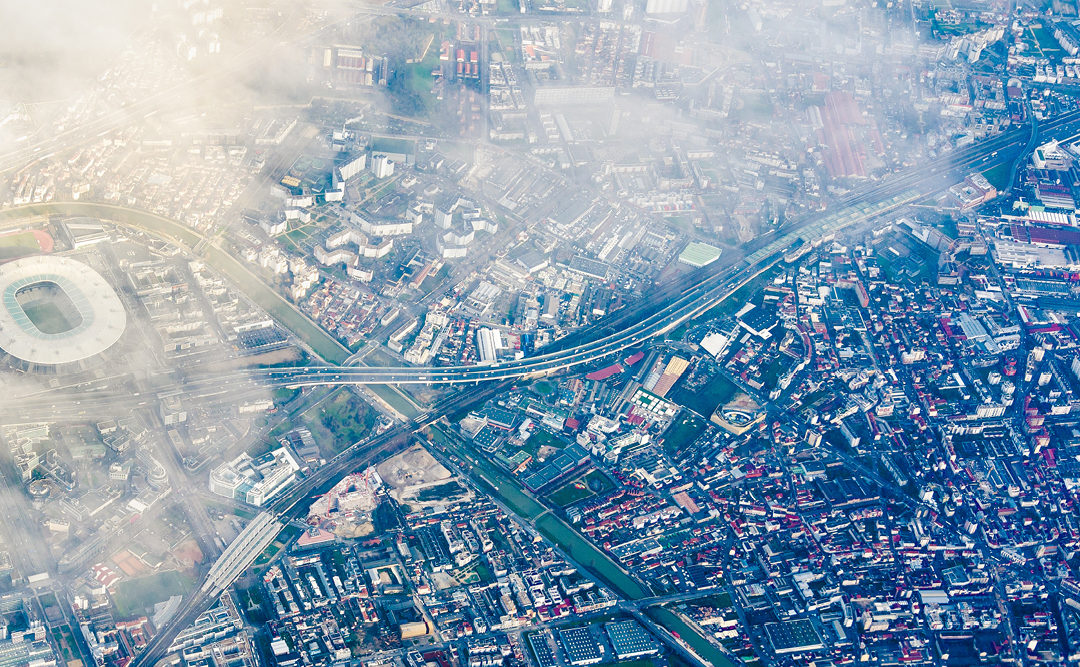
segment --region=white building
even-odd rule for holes
[[[259,221],[259,227],[269,236],[276,236],[287,231],[287,222],[284,217],[276,217],[272,219],[264,218]]]
[[[481,327],[477,333],[477,345],[479,356],[480,364],[489,364],[494,363],[497,359],[497,351],[504,347],[501,334],[498,330],[494,330],[488,327]]]
[[[392,176],[394,172],[395,164],[387,154],[375,154],[372,158],[371,170],[375,177],[379,179],[383,179]]]
[[[286,448],[279,448],[253,459],[245,452],[231,461],[220,465],[211,472],[209,486],[212,493],[246,502],[253,505],[261,506],[291,483],[300,469],[300,464]]]
[[[336,170],[335,175],[342,182],[347,182],[365,169],[367,165],[367,154],[361,154],[356,158],[344,163]]]
[[[689,4],[688,0],[647,0],[646,7],[646,14],[651,16],[662,15],[680,14],[686,12]]]

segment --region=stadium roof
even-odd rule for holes
[[[117,342],[126,328],[126,312],[117,294],[101,275],[84,263],[61,256],[39,255],[20,259],[0,265],[0,349],[14,357],[33,364],[58,365],[80,361],[101,353]],[[32,320],[17,298],[17,294],[24,288],[39,283],[53,283],[67,296],[78,316],[78,322],[70,329],[54,333],[43,331]]]

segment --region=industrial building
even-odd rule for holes
[[[721,256],[721,250],[708,244],[697,242],[690,242],[685,248],[679,256],[678,261],[683,264],[698,268],[706,266],[716,261]]]
[[[559,634],[560,640],[566,653],[569,664],[577,666],[600,663],[603,659],[602,647],[592,635],[588,628],[578,627],[561,630]]]
[[[619,660],[627,660],[652,655],[659,653],[659,647],[645,629],[634,619],[605,624],[605,629],[616,655]]]

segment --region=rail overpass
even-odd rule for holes
[[[275,517],[256,522],[237,539],[243,548],[227,551],[228,561],[214,566],[171,621],[161,629],[133,664],[150,665],[163,655],[177,633],[213,603],[216,591],[225,590],[258,556],[250,545],[269,544],[283,525],[305,512],[307,499],[359,465],[402,449],[415,431],[436,421],[445,410],[476,404],[497,393],[513,379],[550,373],[610,356],[659,335],[709,309],[754,276],[778,262],[786,249],[796,242],[823,239],[849,226],[881,216],[952,185],[966,172],[985,169],[1014,160],[1025,147],[1036,141],[1073,136],[1080,127],[1080,112],[1073,112],[1043,124],[1034,138],[1031,130],[1019,129],[953,153],[846,196],[837,212],[809,218],[766,241],[740,262],[719,265],[695,274],[684,283],[659,289],[647,299],[555,343],[546,353],[498,365],[436,368],[358,368],[333,366],[274,369],[193,380],[182,387],[182,391],[203,390],[229,382],[256,380],[270,385],[297,386],[340,384],[475,384],[442,400],[425,413],[368,441],[357,443],[278,498],[269,509]],[[50,391],[32,399],[56,402],[62,398]]]

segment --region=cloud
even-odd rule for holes
[[[106,2],[87,2],[80,0],[58,0],[34,3],[18,2],[0,3],[0,93],[6,97],[37,101],[69,96],[89,83],[115,59],[137,31],[147,25],[153,5],[139,0],[110,0]]]

